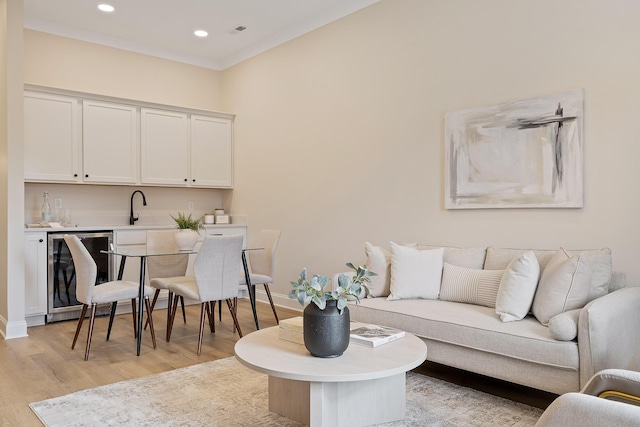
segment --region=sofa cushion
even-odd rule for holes
[[[443,263],[443,248],[431,250],[420,250],[404,246],[391,242],[391,278],[389,300],[394,300],[412,298],[437,299],[439,294]]]
[[[586,304],[590,290],[592,271],[583,254],[570,257],[563,248],[560,248],[547,264],[540,278],[532,306],[532,313],[543,325],[548,325],[550,319],[556,315],[568,310],[581,308]]]
[[[482,305],[489,307],[495,307],[497,293],[504,270],[488,270],[465,268],[449,264],[445,262],[444,264],[439,299],[443,300]]]
[[[416,244],[411,246],[421,250],[428,249],[436,249],[441,247],[444,249],[443,258],[444,262],[455,266],[476,269],[483,269],[486,255],[486,247],[452,247]]]
[[[577,337],[578,329],[578,322],[581,309],[574,309],[559,314],[551,318],[548,324],[549,331],[554,339],[562,341],[569,341],[573,340]]]
[[[584,254],[586,261],[590,264],[592,271],[592,277],[590,290],[588,301],[595,299],[608,293],[612,275],[611,249],[607,248],[602,249],[582,250],[568,250],[567,254],[572,255]],[[506,268],[510,261],[523,254],[528,249],[516,249],[498,248],[488,247],[484,268],[493,270]],[[548,261],[552,258],[556,251],[554,250],[534,250],[542,272]]]
[[[379,246],[375,246],[368,242],[365,242],[366,265],[369,270],[376,273],[376,276],[371,276],[368,286],[371,296],[378,297],[388,296],[390,292],[390,276],[391,270],[390,266],[391,260],[391,253]]]
[[[500,283],[497,296],[495,309],[500,318],[504,322],[509,322],[523,319],[529,311],[535,294],[540,272],[540,268],[536,257],[533,251],[527,251],[517,258],[512,260],[506,268]]]
[[[553,338],[548,328],[539,323],[533,316],[527,316],[522,321],[504,323],[499,320],[492,308],[468,304],[437,300],[412,300],[390,301],[379,298],[362,300],[359,304],[349,303],[350,315],[353,321],[385,325],[403,330],[421,337],[498,355],[566,369],[577,372],[579,368],[578,344],[574,341],[558,341]]]

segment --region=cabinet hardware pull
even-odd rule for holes
[[[39,239],[39,241],[41,244],[44,240],[43,239]]]

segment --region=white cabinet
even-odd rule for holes
[[[137,131],[137,110],[135,106],[89,100],[83,100],[83,181],[89,183],[105,183],[136,184],[138,180]]]
[[[45,323],[45,319],[47,312],[47,235],[44,231],[34,233],[26,233],[25,238],[25,315],[28,326],[41,325]]]
[[[206,187],[229,188],[233,187],[233,174],[232,167],[233,163],[232,128],[232,123],[230,119],[196,115],[191,115],[191,177],[191,186],[198,187]]]
[[[70,182],[81,182],[81,176],[79,104],[77,98],[35,92],[25,91],[24,98],[24,176],[26,181]]]
[[[47,89],[32,85],[26,85],[25,96],[25,181],[100,184],[145,185],[215,188],[233,188],[233,115],[186,108],[166,106],[162,105],[56,89]]]
[[[231,119],[191,114],[191,115],[171,111],[141,108],[141,184],[202,187],[215,188],[232,188],[232,176],[233,149],[232,142],[232,124]]]
[[[189,176],[189,123],[187,114],[162,110],[142,108],[140,117],[141,123],[141,183],[159,185],[187,185]]]

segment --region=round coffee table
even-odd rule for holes
[[[251,369],[268,375],[269,387],[269,410],[299,422],[312,426],[362,426],[402,420],[405,416],[406,400],[406,372],[418,366],[426,359],[427,349],[426,344],[416,336],[406,333],[404,338],[373,348],[352,342],[342,356],[335,358],[319,358],[311,356],[303,345],[279,339],[279,328],[275,326],[245,335],[235,344],[235,354],[239,362]]]

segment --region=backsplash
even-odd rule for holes
[[[131,194],[136,190],[141,190],[145,195],[148,206],[143,206],[142,197],[136,193],[133,202],[134,216],[140,216],[135,225],[160,225],[173,224],[170,214],[176,216],[177,212],[191,213],[197,218],[218,208],[223,208],[228,213],[233,214],[224,204],[230,197],[231,190],[213,189],[125,186],[70,184],[55,184],[25,183],[25,224],[40,222],[40,210],[42,205],[44,192],[48,190],[52,214],[52,222],[58,217],[63,222],[65,210],[69,210],[72,224],[81,226],[104,225],[125,225],[129,224]],[[61,207],[56,210],[56,198],[61,202]],[[188,209],[192,203],[193,210]]]

